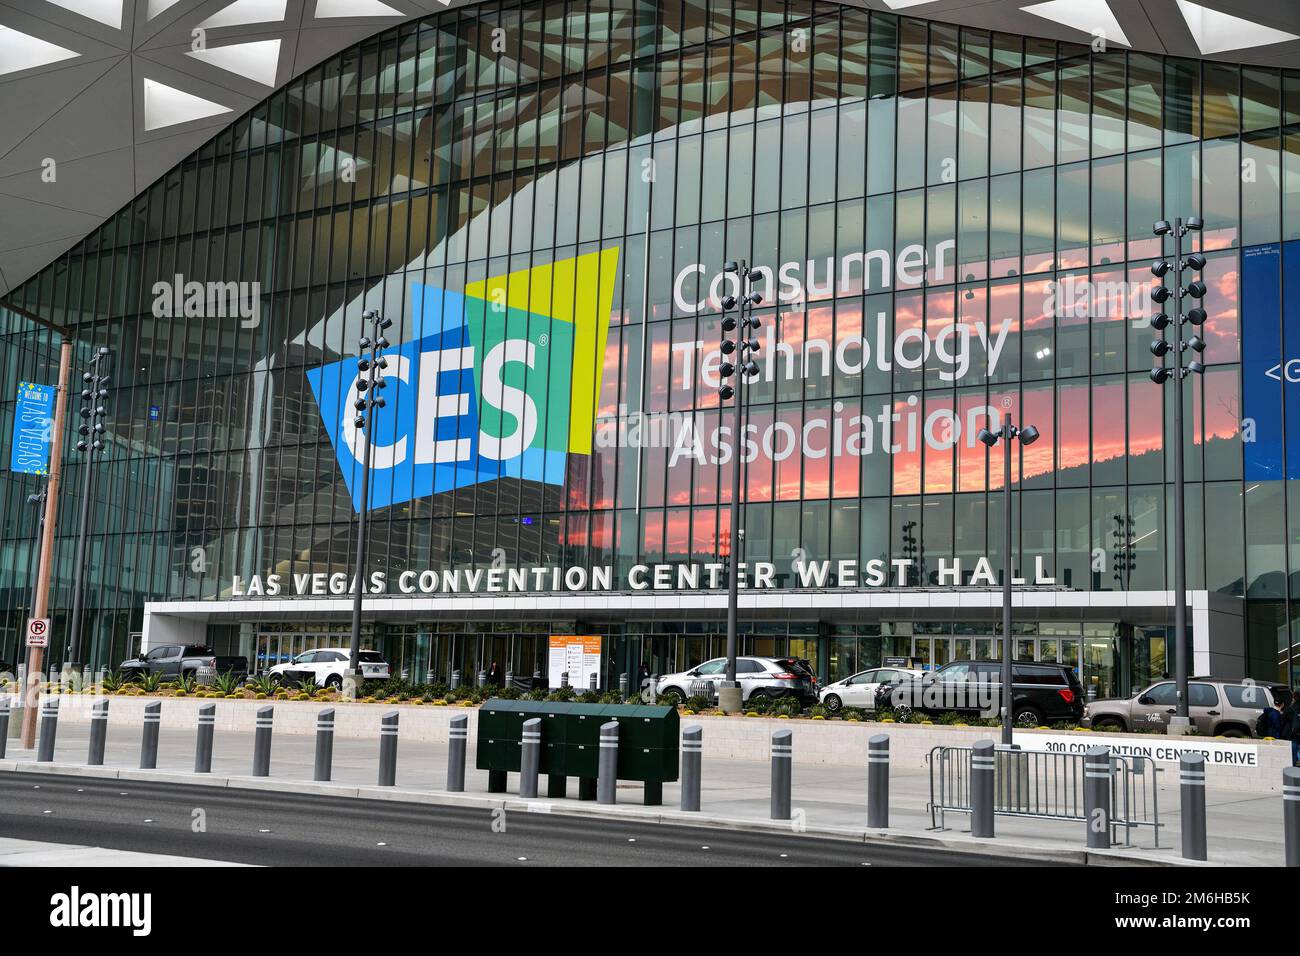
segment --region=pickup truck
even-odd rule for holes
[[[190,675],[203,680],[232,670],[239,678],[247,675],[247,660],[241,656],[217,657],[211,647],[203,645],[186,645],[168,644],[155,647],[138,657],[124,661],[119,669],[126,680],[137,679],[147,673],[159,673],[165,678]]]

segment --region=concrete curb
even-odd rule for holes
[[[319,795],[443,806],[613,819],[631,819],[638,822],[752,832],[789,833],[789,822],[668,811],[631,805],[601,805],[579,801],[522,800],[517,797],[501,797],[369,786],[353,786],[246,776],[203,775],[180,771],[142,770],[0,760],[0,772],[41,773],[109,779]],[[847,828],[809,826],[799,832],[812,837],[886,846],[904,846],[1017,859],[1029,863],[1118,866],[1205,866],[1214,864],[1189,861],[1154,850],[1111,849],[1107,850],[1061,849],[995,839],[986,841],[960,837]]]

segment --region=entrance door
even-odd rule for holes
[[[508,668],[511,652],[510,646],[511,640],[510,635],[496,634],[487,638],[482,668],[488,672],[491,680],[492,665],[495,663],[499,669],[498,680],[504,681],[504,673]]]
[[[952,659],[952,638],[918,636],[913,638],[912,656],[920,660],[919,666],[921,670],[927,671],[936,669],[948,663]]]
[[[279,633],[273,632],[259,634],[256,639],[255,656],[252,666],[254,674],[264,674],[278,664],[291,659],[289,652],[291,636]]]

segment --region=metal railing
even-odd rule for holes
[[[995,815],[1066,821],[1084,821],[1084,754],[1049,753],[999,749],[995,753]],[[1154,846],[1159,847],[1158,768],[1149,756],[1111,756],[1111,843],[1116,844],[1122,830],[1123,846],[1132,846],[1133,829],[1145,827],[1152,829]],[[971,748],[936,746],[927,755],[930,789],[929,810],[932,831],[946,829],[945,813],[971,813]]]

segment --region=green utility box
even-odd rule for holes
[[[476,766],[481,770],[518,772],[520,768],[523,721],[534,715],[525,713],[521,701],[493,699],[483,704],[479,711],[478,722]]]
[[[594,780],[598,777],[600,725],[605,721],[602,715],[609,705],[572,703],[565,717],[565,775]]]
[[[679,756],[679,717],[675,707],[636,705],[607,705],[600,717],[602,723],[614,721],[619,724],[618,779],[663,783],[678,780]]]
[[[600,727],[611,720],[619,724],[618,779],[646,782],[646,803],[654,805],[661,801],[662,783],[678,780],[680,723],[677,709],[669,706],[615,705],[493,699],[482,704],[479,710],[476,767],[488,771],[491,792],[503,792],[505,772],[517,772],[521,769],[522,727],[527,719],[540,718],[542,725],[542,747],[540,773],[552,778],[579,777],[579,797],[594,796],[594,782],[598,775]]]

